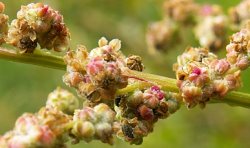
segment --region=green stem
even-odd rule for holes
[[[62,58],[63,57],[53,55],[49,53],[43,52],[36,52],[32,54],[30,53],[19,53],[13,50],[5,49],[7,48],[0,47],[0,58],[5,59],[11,61],[25,63],[30,64],[37,65],[50,68],[56,69],[65,70],[65,64]]]
[[[36,52],[32,54],[21,54],[15,51],[7,49],[0,47],[0,58],[16,62],[18,62],[36,65],[47,67],[55,69],[64,70],[66,69],[66,66],[64,62],[62,57],[53,55],[52,54],[41,51],[42,52]],[[117,91],[118,94],[125,94],[129,92],[131,92],[137,89],[142,89],[150,86],[151,85],[159,85],[164,90],[178,93],[179,91],[178,87],[176,85],[176,79],[174,79],[157,75],[134,71],[127,69],[123,72],[123,76],[127,76],[131,78],[137,78],[145,81],[143,81],[135,83]],[[227,94],[224,98],[220,98],[214,99],[216,103],[226,103],[233,106],[239,106],[243,107],[250,108],[250,94],[240,92],[236,91],[232,91]]]
[[[144,73],[136,71],[128,70],[126,70],[125,75],[129,77],[138,77],[147,81],[153,84],[155,84],[160,85],[163,90],[168,91],[179,93],[179,90],[176,84],[176,79],[172,79],[167,77],[160,76],[152,74]],[[213,103],[227,103],[228,105],[235,106],[239,106],[247,108],[250,108],[250,94],[245,93],[236,91],[232,91],[222,98],[213,98]],[[141,88],[145,88],[149,86],[144,84],[146,83],[144,82],[140,84],[133,84],[125,88],[118,91],[118,95],[119,93],[121,94],[125,92],[128,92],[133,91],[133,88],[137,89],[138,85]]]

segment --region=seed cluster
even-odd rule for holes
[[[59,12],[54,10],[47,5],[40,3],[31,3],[26,6],[22,6],[20,11],[18,11],[17,15],[17,19],[14,19],[11,23],[9,27],[8,34],[6,38],[6,43],[10,44],[19,48],[22,53],[32,53],[39,43],[41,48],[52,49],[55,51],[60,51],[64,50],[68,48],[69,40],[70,36],[68,30],[64,24],[62,15],[59,14]]]
[[[116,113],[117,111],[116,118],[122,120],[115,125],[116,132],[118,137],[133,144],[140,144],[143,142],[143,138],[153,131],[153,127],[156,122],[160,119],[166,118],[177,110],[179,109],[180,103],[176,98],[177,96],[171,93],[166,93],[157,86],[153,86],[145,90],[137,90],[132,93],[125,95],[116,97],[117,102],[115,108]]]
[[[71,93],[70,92],[59,87],[58,88],[49,94],[47,99],[46,106],[46,107],[51,108],[53,108],[61,111],[65,113],[65,114],[69,114],[71,115],[73,114],[75,110],[79,108],[79,100]]]
[[[113,144],[113,125],[115,118],[115,113],[113,110],[112,111],[108,105],[101,103],[92,108],[90,107],[84,107],[84,108],[80,110],[76,110],[73,117],[73,125],[74,123],[71,133],[72,133],[71,137],[75,138],[76,142],[77,142],[82,139],[83,140],[87,142],[89,142],[94,139],[98,139],[105,143]]]
[[[104,38],[99,39],[99,47],[92,50],[89,54],[84,46],[79,46],[76,51],[69,51],[65,57],[65,61],[67,65],[67,72],[63,78],[64,81],[68,86],[76,88],[77,91],[80,96],[85,97],[93,103],[99,103],[101,102],[109,104],[113,104],[114,99],[116,90],[122,88],[126,87],[128,82],[127,77],[122,75],[122,70],[126,67],[126,59],[124,55],[120,51],[121,44],[119,40],[115,39],[108,43],[108,41]]]
[[[95,139],[101,140],[102,142],[112,144],[113,142],[113,125],[115,118],[115,113],[108,105],[101,103],[92,108],[87,106],[85,106],[81,109],[76,105],[78,101],[75,96],[66,90],[58,88],[49,94],[47,101],[46,106],[41,108],[37,113],[33,114],[29,113],[25,113],[20,117],[16,120],[15,126],[13,130],[8,132],[4,135],[0,137],[0,148],[22,148],[45,147],[66,147],[65,143],[71,138],[74,144],[82,140],[89,142]],[[74,108],[74,115],[70,112],[68,114],[64,111],[70,111]],[[72,109],[72,104],[74,106]]]
[[[99,139],[103,142],[108,143],[113,143],[112,136],[114,134],[132,144],[141,144],[143,137],[147,136],[153,129],[153,125],[158,119],[165,118],[170,114],[176,111],[179,107],[180,102],[176,100],[176,96],[170,93],[165,94],[158,86],[153,86],[150,88],[143,90],[136,90],[127,94],[120,95],[116,95],[116,91],[140,80],[123,76],[122,72],[128,69],[142,71],[144,68],[141,57],[133,55],[126,58],[120,51],[121,45],[120,41],[116,39],[109,42],[104,38],[99,39],[99,47],[92,49],[89,53],[84,46],[79,46],[76,51],[69,51],[64,59],[67,65],[67,73],[63,76],[64,81],[68,86],[76,88],[79,96],[87,99],[86,104],[88,107],[82,110],[76,111],[74,118],[76,124],[73,130],[73,135],[76,137],[82,137],[76,141],[82,139],[88,142],[94,139]],[[98,115],[95,110],[101,106],[107,109]],[[97,132],[98,128],[105,130]],[[108,106],[112,109],[111,111]]]
[[[210,49],[211,51],[215,51],[221,49],[225,44],[226,33],[228,21],[226,15],[224,15],[221,7],[217,5],[205,5],[200,7],[200,15],[197,19],[197,23],[195,27],[195,31],[194,33],[197,39],[198,39],[201,46]]]
[[[230,27],[228,19],[224,13],[223,14],[222,8],[218,5],[205,5],[196,3],[192,0],[166,0],[163,6],[164,13],[163,14],[163,20],[155,22],[149,25],[147,32],[146,37],[148,48],[151,53],[155,53],[159,50],[160,51],[165,51],[170,48],[186,39],[181,38],[180,32],[187,31],[187,28],[192,30],[196,38],[199,42],[202,47],[208,48],[213,51],[216,51],[220,49],[225,46],[225,41],[227,29]]]
[[[17,119],[14,129],[0,137],[0,147],[7,148],[59,147],[66,147],[65,143],[71,139],[73,144],[80,142],[82,140],[89,142],[93,140],[99,140],[104,143],[113,144],[115,135],[119,138],[132,144],[142,144],[143,138],[153,131],[154,125],[159,119],[164,119],[177,111],[183,101],[189,109],[197,105],[204,107],[211,98],[216,97],[222,98],[230,91],[241,87],[240,73],[249,66],[250,52],[250,21],[246,26],[232,36],[229,43],[226,47],[227,51],[226,58],[220,59],[206,48],[196,48],[190,47],[181,55],[177,59],[177,63],[173,66],[176,72],[177,82],[180,92],[179,94],[170,92],[163,91],[160,86],[139,77],[139,75],[132,76],[125,74],[133,70],[142,72],[144,68],[141,57],[134,55],[124,56],[121,51],[121,41],[115,38],[109,42],[104,37],[99,40],[97,47],[88,52],[86,47],[79,45],[75,51],[68,51],[64,58],[67,68],[66,74],[62,77],[65,84],[76,89],[79,96],[84,99],[83,107],[80,107],[78,98],[66,90],[58,88],[49,94],[45,107],[43,107],[35,114],[26,113]],[[56,11],[52,10],[49,6],[38,3],[33,5],[33,3],[23,7],[18,13],[16,20],[12,21],[6,41],[11,44],[18,47],[24,52],[32,52],[38,44],[42,47],[58,51],[67,46],[69,37],[67,29],[63,23],[62,16]],[[148,36],[152,46],[157,45],[162,46],[163,42],[167,41],[166,38],[170,38],[174,32],[174,25],[169,20],[184,24],[188,23],[196,11],[202,11],[200,16],[196,32],[203,46],[211,48],[219,48],[224,39],[224,26],[225,21],[220,9],[216,6],[205,6],[199,7],[191,0],[170,0],[165,3],[166,12],[168,19],[153,25],[149,33],[154,36]],[[119,93],[119,89],[131,86],[135,83],[143,83],[148,83],[142,88],[132,89],[123,93]],[[4,6],[0,1],[0,18],[4,18]],[[171,25],[169,29],[163,28],[166,24]],[[1,29],[1,35],[5,36],[5,31]],[[163,31],[158,35],[156,31]],[[6,25],[2,21],[0,25]],[[210,30],[207,35],[205,31]]]
[[[45,147],[65,147],[64,143],[68,141],[68,133],[71,128],[70,126],[72,120],[72,116],[62,112],[61,108],[55,107],[54,109],[51,105],[47,105],[41,108],[37,113],[33,114],[29,113],[25,113],[20,117],[16,120],[15,126],[13,130],[8,132],[4,135],[0,137],[0,148],[22,148]],[[67,96],[68,98],[58,96],[56,104],[62,104],[59,102],[64,102],[71,99],[75,100],[75,98],[72,94]],[[52,93],[61,93],[63,96],[65,93],[70,94],[65,90],[57,89]],[[47,98],[50,100],[51,95]],[[59,90],[59,92],[55,91]]]
[[[249,66],[249,49],[250,29],[249,24],[239,32],[231,36],[230,44],[226,46],[227,52],[226,58],[222,59],[218,59],[216,55],[208,51],[208,49],[202,48],[188,48],[182,55],[178,56],[177,64],[174,65],[174,70],[176,71],[176,75],[178,82],[178,86],[180,89],[181,94],[184,100],[189,108],[193,107],[199,103],[203,108],[205,104],[212,97],[218,96],[223,97],[229,91],[237,89],[241,86],[240,75],[241,71],[245,69]]]

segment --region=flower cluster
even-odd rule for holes
[[[250,0],[242,0],[242,2],[238,5],[235,7],[231,7],[233,8],[229,9],[229,15],[231,20],[233,24],[233,28],[236,30],[239,30],[250,18]]]
[[[150,24],[146,35],[146,39],[150,53],[154,53],[158,50],[163,51],[168,49],[178,42],[180,42],[183,40],[179,34],[183,31],[182,30],[188,27],[191,28],[191,26],[196,39],[198,40],[201,46],[209,49],[215,51],[222,48],[225,44],[226,32],[230,25],[228,19],[224,13],[219,5],[205,5],[196,3],[192,0],[166,0],[163,7],[165,13],[163,13],[164,19],[160,21]]]
[[[63,21],[63,17],[59,13],[59,12],[54,10],[47,5],[40,3],[31,3],[26,6],[22,6],[20,11],[18,11],[17,15],[17,19],[13,20],[10,25],[8,32],[8,36],[6,38],[6,43],[10,44],[19,48],[22,53],[32,53],[39,43],[41,48],[52,49],[55,51],[61,51],[68,48],[69,38],[69,33]]]
[[[68,111],[72,109],[72,103],[77,105],[76,97],[67,91],[58,87],[56,90],[49,94],[47,102],[45,107],[41,108],[39,112],[35,114],[26,113],[17,119],[14,129],[11,131],[6,133],[4,136],[0,137],[0,147],[6,148],[9,147],[17,148],[38,147],[65,147],[64,143],[69,140],[69,135],[75,139],[90,138],[91,135],[101,139],[104,143],[106,140],[111,140],[109,136],[112,136],[112,125],[114,118],[114,113],[108,106],[104,104],[100,104],[94,107],[95,108],[86,107],[81,110],[75,110],[79,107],[74,105],[74,117],[61,111]],[[95,131],[91,131],[92,124],[91,123],[95,124]],[[112,141],[106,141],[110,143]],[[109,129],[107,126],[108,123]]]
[[[47,101],[46,106],[41,108],[37,113],[33,114],[29,113],[25,113],[20,117],[16,120],[15,126],[13,130],[8,132],[4,135],[0,137],[0,148],[7,148],[9,147],[14,148],[22,148],[45,147],[66,147],[65,143],[70,139],[68,138],[73,138],[74,142],[75,143],[82,139],[88,142],[94,139],[99,139],[103,142],[111,144],[113,143],[113,125],[115,117],[115,112],[109,108],[106,104],[99,104],[93,108],[85,106],[80,110],[78,107],[78,101],[76,97],[72,94],[66,90],[58,88],[49,94]],[[71,114],[73,109],[74,115]]]
[[[0,4],[0,45],[5,42],[5,38],[7,34],[8,28],[8,21],[9,17],[7,15],[3,14],[5,7],[5,6],[1,1]]]
[[[212,97],[217,96],[223,97],[228,91],[236,89],[241,86],[240,76],[241,70],[246,69],[249,65],[249,49],[250,29],[249,24],[239,32],[232,35],[230,43],[227,47],[227,54],[225,59],[218,59],[217,56],[210,52],[204,48],[189,48],[180,56],[178,56],[177,64],[173,65],[176,72],[176,76],[178,81],[178,87],[180,88],[181,94],[184,100],[189,108],[193,107],[197,104],[199,104],[203,107],[208,100]]]
[[[179,109],[179,104],[180,102],[176,99],[177,95],[170,93],[166,93],[157,86],[153,86],[145,90],[136,90],[130,94],[118,96],[116,98],[115,105],[115,109],[117,113],[116,118],[122,120],[118,123],[117,121],[115,128],[118,137],[133,144],[141,144],[143,140],[143,137],[147,136],[151,132],[153,131],[153,127],[155,122],[159,119],[163,119],[167,117],[174,112]]]
[[[16,120],[15,126],[13,130],[8,132],[0,138],[0,148],[22,148],[45,147],[65,147],[64,143],[68,140],[68,133],[71,128],[71,124],[72,118],[71,116],[62,112],[64,109],[69,110],[70,109],[63,108],[63,109],[58,107],[53,108],[48,102],[47,105],[39,110],[40,111],[34,114],[29,113],[25,113],[20,117]],[[60,102],[65,102],[65,100],[71,100],[69,99],[75,100],[75,97],[72,95],[68,95],[67,98],[63,95],[70,93],[65,90],[58,89],[48,96],[48,100],[50,100],[53,93],[56,93],[58,98],[56,99],[55,104],[63,104]],[[65,105],[71,108],[71,101],[70,101]]]
[[[192,24],[195,20],[194,17],[196,13],[199,9],[198,5],[191,0],[166,0],[163,6],[164,14],[163,12],[164,19],[161,20],[150,24],[148,27],[146,35],[146,40],[148,48],[150,53],[155,54],[158,50],[160,51],[164,51],[170,47],[174,47],[172,46],[176,44],[174,43],[180,42],[179,27],[180,26],[188,24]]]
[[[64,76],[63,80],[68,86],[76,88],[80,96],[85,97],[93,103],[97,103],[101,102],[109,104],[112,104],[114,100],[116,90],[126,87],[128,82],[126,77],[122,75],[122,70],[127,67],[127,61],[129,67],[133,69],[137,67],[137,68],[142,69],[140,61],[136,60],[132,60],[131,57],[126,60],[126,57],[119,51],[121,46],[120,40],[117,39],[111,40],[108,45],[108,41],[104,38],[99,39],[99,47],[92,50],[89,54],[84,46],[79,46],[76,51],[69,51],[65,57],[65,61],[67,65],[67,72]],[[132,65],[135,64],[135,66]]]
[[[239,69],[242,70],[246,69],[249,65],[250,55],[250,21],[248,21],[244,28],[243,28],[238,32],[232,35],[232,36],[230,39],[230,44],[227,45],[226,49],[227,51],[226,58],[229,62],[230,64],[234,65],[235,70]]]
[[[87,142],[89,142],[94,139],[98,139],[105,143],[113,144],[113,125],[115,118],[115,113],[113,110],[112,111],[108,105],[101,103],[92,108],[90,107],[84,107],[84,108],[80,110],[76,110],[73,117],[73,124],[74,124],[71,132],[71,136],[76,139],[74,140],[77,142],[82,139],[83,140]]]
[[[228,24],[227,18],[223,13],[221,7],[217,5],[205,5],[200,7],[200,15],[197,19],[197,24],[195,28],[195,35],[199,42],[202,47],[208,48],[213,51],[215,51],[223,47],[225,41],[226,35],[227,24]]]
[[[89,142],[93,140],[99,140],[104,143],[113,144],[115,135],[119,138],[132,144],[141,144],[145,136],[152,132],[155,124],[160,119],[164,119],[176,112],[179,108],[182,102],[186,103],[187,107],[191,108],[197,105],[204,107],[211,98],[219,96],[221,98],[226,95],[229,91],[236,89],[241,86],[240,75],[241,71],[247,68],[250,63],[250,21],[246,26],[237,33],[231,36],[230,43],[226,46],[227,52],[226,58],[220,59],[206,48],[188,48],[182,55],[178,56],[177,63],[173,66],[176,72],[177,82],[180,92],[179,94],[163,91],[163,83],[157,84],[157,81],[152,80],[154,75],[147,77],[141,73],[144,69],[141,57],[134,55],[125,57],[120,50],[121,46],[121,41],[115,38],[109,42],[104,37],[99,40],[97,47],[88,52],[86,47],[80,45],[75,51],[68,51],[64,58],[65,63],[67,66],[67,71],[62,80],[70,87],[75,88],[81,98],[85,99],[82,108],[80,108],[79,101],[75,96],[66,90],[58,88],[48,95],[46,105],[34,114],[26,113],[17,119],[15,126],[13,130],[0,137],[0,147],[7,148],[60,147],[66,147],[65,143],[71,139],[73,144],[82,141]],[[201,45],[212,49],[216,49],[221,47],[223,43],[225,34],[225,25],[226,19],[219,7],[210,5],[202,6],[196,4],[191,0],[168,0],[165,5],[167,19],[152,25],[147,37],[151,47],[164,47],[166,41],[169,45],[170,39],[176,32],[175,26],[177,23],[186,24],[194,16],[194,12],[200,11],[197,21],[196,35],[200,40]],[[8,31],[7,42],[20,48],[22,52],[33,52],[38,43],[43,48],[53,49],[59,51],[67,47],[69,37],[69,33],[63,22],[62,16],[58,12],[53,10],[48,6],[40,3],[34,4],[33,3],[23,7],[17,14],[17,19],[13,20]],[[5,6],[0,2],[0,18],[5,18],[6,23],[9,18],[2,14]],[[1,30],[1,35],[5,36],[5,27]],[[138,84],[142,84],[142,87],[129,87]],[[1,21],[0,25],[8,24]]]
[[[138,71],[142,71],[144,68],[142,60],[139,56],[132,55],[126,58],[120,51],[121,45],[120,41],[116,39],[109,42],[104,38],[99,39],[99,47],[92,49],[89,53],[84,46],[79,46],[76,51],[69,51],[64,59],[67,65],[67,73],[64,75],[63,80],[68,86],[76,88],[78,93],[82,97],[87,98],[86,105],[88,106],[81,110],[77,110],[73,118],[74,124],[75,124],[72,133],[73,137],[77,137],[76,142],[82,139],[88,142],[94,139],[99,139],[103,142],[112,144],[113,142],[112,136],[114,133],[119,137],[133,144],[140,144],[145,136],[152,132],[154,123],[160,118],[165,118],[170,114],[176,111],[179,107],[179,101],[177,101],[175,95],[171,94],[166,95],[158,86],[153,86],[145,90],[135,90],[130,93],[121,95],[116,95],[116,91],[140,80],[135,77],[130,78],[122,73],[128,69]],[[99,110],[103,111],[98,113]]]
[[[59,87],[58,88],[49,94],[47,99],[46,106],[48,108],[53,108],[61,111],[65,113],[65,114],[69,114],[72,115],[74,113],[75,109],[79,108],[79,101],[73,94],[66,90]]]

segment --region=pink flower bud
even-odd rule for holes
[[[88,74],[92,75],[96,75],[102,71],[104,70],[104,61],[99,57],[97,57],[93,59],[87,64],[87,66],[86,70]]]
[[[239,58],[237,61],[236,66],[238,67],[242,70],[246,69],[246,67],[247,69],[249,65],[249,61],[247,56],[246,56]]]
[[[220,59],[222,60],[217,60],[214,68],[216,69],[214,70],[220,74],[224,74],[230,67],[230,66],[229,62],[225,59]]]
[[[201,74],[201,69],[197,67],[195,67],[192,72],[192,74],[199,75]]]

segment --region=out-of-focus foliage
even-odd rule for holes
[[[172,70],[172,65],[176,60],[176,56],[182,52],[188,46],[196,45],[189,32],[185,32],[185,44],[179,45],[164,55],[160,56],[150,56],[147,52],[145,41],[145,31],[148,23],[161,19],[162,9],[161,5],[164,0],[64,0],[57,0],[37,1],[34,2],[45,2],[61,12],[64,16],[65,21],[70,30],[72,39],[70,47],[75,48],[77,44],[84,44],[90,49],[96,46],[97,41],[100,37],[105,36],[109,39],[118,38],[122,40],[122,51],[128,55],[133,53],[142,56],[148,72],[174,77]],[[250,110],[238,107],[230,107],[226,105],[219,104],[215,105],[208,105],[203,111],[199,108],[188,110],[184,107],[177,113],[173,116],[156,124],[155,131],[146,138],[144,142],[140,147],[161,147],[159,146],[170,147],[249,147],[250,143],[249,139],[250,135],[250,123],[249,116]],[[47,94],[59,85],[66,87],[62,82],[63,71],[54,70],[30,65],[9,62],[0,59],[0,135],[12,128],[16,118],[24,112],[36,112],[39,108],[45,104]],[[11,19],[15,18],[16,13],[21,6],[35,1],[27,0],[2,0],[6,5],[6,13],[9,14]],[[222,5],[225,10],[230,6],[237,4],[240,0],[198,0],[202,3],[216,3]],[[250,93],[250,77],[249,79],[250,70],[246,70],[243,75],[243,79],[244,87],[240,90]],[[97,141],[89,144],[83,143],[71,147],[75,148],[82,147],[110,147]],[[129,147],[130,145],[117,139],[114,147]],[[224,51],[219,54],[223,55]]]

